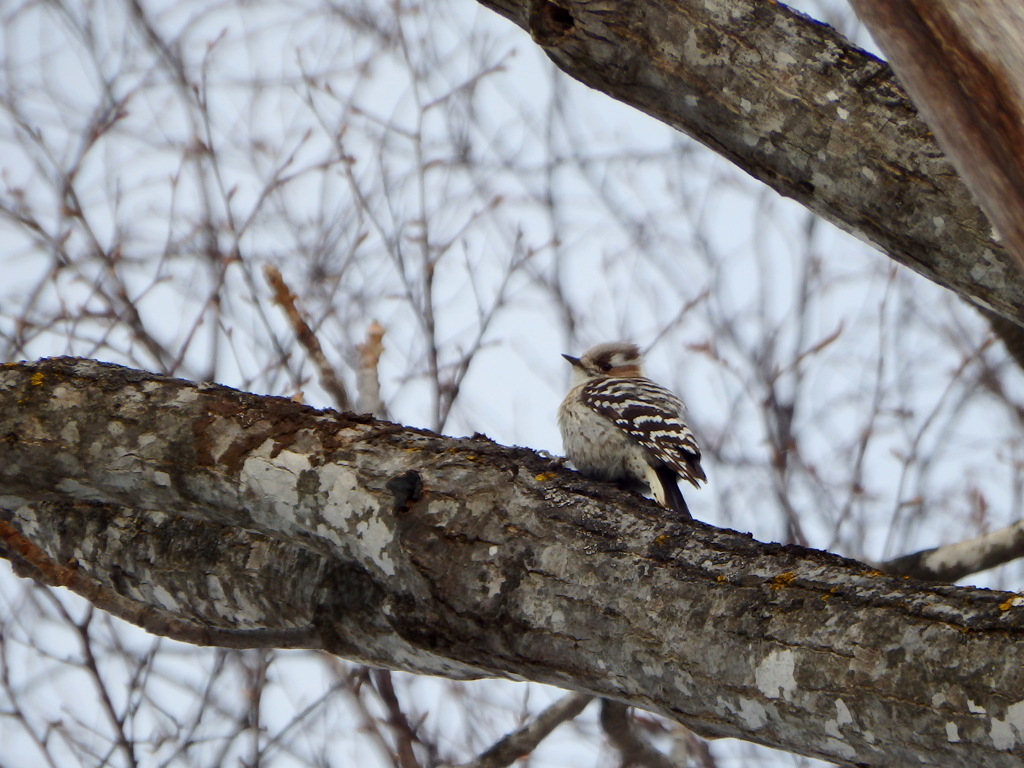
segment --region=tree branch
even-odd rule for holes
[[[601,711],[601,723],[605,732],[622,757],[622,764],[628,766],[636,765],[645,768],[676,768],[675,763],[648,743],[637,734],[630,719],[628,707],[620,702],[609,699],[603,699]]]
[[[879,567],[888,574],[903,575],[930,581],[954,582],[968,575],[989,569],[1024,556],[1024,521],[1018,521],[1010,525],[975,538],[939,547],[927,549],[891,560]]]
[[[916,0],[894,3],[884,0],[851,0],[855,9],[899,74],[901,83],[908,89],[951,160],[997,228],[1020,267],[1024,269],[1024,110],[1024,17],[1018,3],[1001,0]]]
[[[347,390],[334,368],[327,359],[318,338],[303,316],[297,305],[297,298],[284,280],[282,275],[274,264],[264,264],[264,276],[274,293],[274,301],[286,315],[299,341],[306,350],[318,372],[321,385],[332,397],[336,406],[342,410],[349,410],[351,406]]]
[[[559,725],[578,716],[592,699],[589,695],[570,692],[551,705],[524,726],[508,734],[485,751],[477,759],[456,768],[505,768],[520,758],[530,753]]]
[[[220,633],[298,630],[311,646],[369,664],[451,677],[514,676],[608,697],[675,719],[701,735],[737,737],[841,763],[1017,766],[1024,757],[1024,612],[1009,594],[887,577],[856,562],[808,549],[755,542],[748,535],[665,519],[655,504],[603,484],[589,482],[528,450],[497,446],[484,438],[453,439],[360,416],[323,412],[286,400],[176,380],[91,361],[56,359],[0,367],[0,516],[55,564],[73,563],[77,576],[138,607],[209,629],[214,642]]]
[[[416,732],[416,728],[411,725],[398,699],[389,670],[376,669],[370,671],[370,677],[388,714],[387,723],[395,740],[398,768],[422,768],[415,755],[414,746],[419,740]]]
[[[1024,324],[1024,275],[991,236],[990,225],[884,62],[858,49],[831,29],[778,3],[755,0],[655,0],[643,3],[606,3],[593,0],[479,0],[532,34],[556,65],[576,79],[654,117],[700,141],[775,190],[883,251],[895,260],[980,306],[989,308],[1020,325]]]
[[[285,628],[262,627],[251,629],[212,626],[126,595],[103,581],[94,578],[79,568],[78,562],[72,555],[63,563],[56,562],[32,541],[20,533],[8,520],[0,519],[0,556],[10,559],[17,575],[50,586],[66,587],[96,607],[152,633],[195,645],[240,649],[259,648],[320,648],[321,642],[312,626]],[[46,519],[60,515],[77,514],[88,519],[114,522],[123,511],[116,507],[84,502],[69,501],[62,503],[39,503],[34,510],[24,506],[18,511],[26,519]],[[195,524],[178,531],[180,520],[167,521],[170,525],[160,526],[161,514],[155,513],[132,522],[139,534],[156,537],[180,536],[180,548],[184,554],[209,545],[208,539]],[[251,554],[261,543],[246,544],[246,533],[212,525],[220,546],[236,548],[236,553]],[[114,563],[109,578],[111,582],[125,578],[124,572]]]

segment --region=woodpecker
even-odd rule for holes
[[[639,348],[628,342],[612,342],[594,346],[579,358],[562,355],[573,367],[572,387],[558,410],[558,421],[566,454],[578,471],[591,478],[616,482],[633,490],[652,493],[658,503],[685,519],[692,519],[677,482],[680,477],[696,487],[707,479],[700,463],[701,453],[694,436],[685,422],[685,406],[677,396],[644,376]]]

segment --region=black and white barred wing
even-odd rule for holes
[[[692,433],[684,420],[685,407],[679,398],[663,387],[645,378],[609,378],[595,381],[583,387],[582,398],[588,406],[627,433],[653,456],[666,464],[695,486],[699,487],[698,481],[706,481],[706,476],[700,465],[700,450]]]

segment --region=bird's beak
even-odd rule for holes
[[[562,357],[568,361],[572,366],[576,367],[580,367],[580,359],[563,353]]]

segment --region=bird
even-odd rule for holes
[[[693,519],[677,483],[680,478],[699,488],[707,479],[701,465],[701,453],[696,440],[686,422],[685,405],[674,393],[644,376],[642,356],[638,347],[632,343],[619,341],[600,344],[591,348],[580,357],[562,355],[572,366],[572,387],[558,409],[558,422],[566,455],[578,471],[589,478],[615,482],[632,490],[652,493],[659,504],[674,512],[680,519]]]

